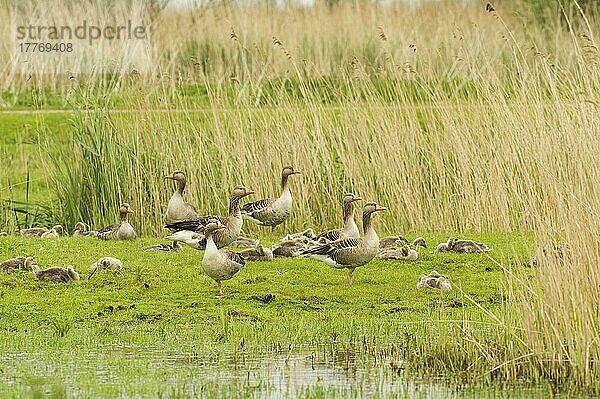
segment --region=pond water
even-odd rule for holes
[[[183,353],[148,348],[113,346],[94,353],[63,353],[59,355],[45,353],[1,355],[0,384],[0,397],[49,397],[56,398],[87,397],[157,397],[168,398],[191,397],[246,397],[269,398],[326,397],[429,398],[485,398],[510,397],[545,398],[549,396],[547,389],[497,389],[470,387],[452,387],[442,380],[423,380],[406,375],[402,368],[402,359],[381,359],[377,362],[342,351],[338,352],[324,349],[310,350],[292,350],[286,353],[265,352],[248,354],[243,352]]]

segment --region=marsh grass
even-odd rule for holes
[[[598,210],[600,202],[596,171],[600,169],[599,56],[597,44],[598,14],[582,14],[575,1],[562,3],[561,14],[547,13],[543,24],[519,2],[504,2],[493,9],[451,1],[414,7],[398,4],[368,8],[363,1],[330,10],[221,7],[197,10],[188,15],[167,11],[157,21],[156,45],[161,49],[153,73],[78,77],[76,83],[63,77],[4,80],[6,88],[16,95],[2,97],[7,104],[30,96],[34,106],[52,104],[52,97],[34,85],[59,93],[74,110],[70,117],[70,140],[57,146],[51,140],[43,146],[43,167],[49,172],[57,218],[70,227],[81,218],[97,227],[114,222],[119,201],[126,200],[137,210],[132,222],[144,234],[160,234],[164,206],[173,189],[161,176],[178,168],[188,174],[187,198],[206,213],[225,213],[230,189],[241,182],[255,190],[257,198],[277,195],[280,167],[290,163],[304,172],[291,183],[296,202],[293,217],[281,231],[339,226],[339,194],[349,190],[386,205],[391,211],[375,221],[378,232],[437,231],[444,232],[531,231],[537,251],[556,242],[568,244],[572,251],[562,259],[550,253],[540,257],[535,268],[524,268],[529,259],[505,257],[492,265],[507,275],[499,312],[482,311],[489,329],[474,329],[472,322],[440,323],[439,327],[409,332],[406,356],[423,360],[432,370],[492,380],[550,382],[553,389],[582,389],[597,393],[600,351],[598,324]],[[211,335],[240,342],[229,316],[204,303],[199,307],[213,316]],[[355,337],[352,321],[345,320],[318,332],[330,337]],[[287,343],[311,339],[299,323],[284,332]],[[395,335],[371,320],[363,330],[375,338]],[[304,307],[322,310],[340,298],[329,295],[324,304],[305,299]],[[445,299],[433,299],[437,315],[447,312]],[[276,295],[298,302],[295,287]],[[157,313],[137,310],[143,320],[155,321]],[[6,164],[24,165],[24,156]],[[379,315],[359,307],[374,319]],[[43,137],[43,125],[34,129]],[[251,316],[266,315],[257,309]],[[152,284],[160,280],[150,273]],[[10,196],[2,189],[1,200]]]

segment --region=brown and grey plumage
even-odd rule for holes
[[[354,202],[362,200],[362,198],[352,193],[346,193],[343,197],[343,205],[344,227],[340,229],[329,230],[319,235],[316,240],[323,238],[329,241],[334,241],[345,238],[360,238],[360,233],[358,227],[354,219]]]
[[[439,274],[437,271],[433,271],[427,275],[421,275],[418,283],[417,284],[417,289],[427,289],[436,290],[444,292],[448,292],[451,291],[451,285],[448,276]]]
[[[388,236],[380,239],[380,248],[382,249],[396,246],[400,245],[409,244],[408,240],[404,237],[399,235],[395,236]]]
[[[111,257],[105,257],[98,259],[95,263],[91,265],[89,279],[99,270],[110,270],[117,271],[123,269],[123,262],[117,258]]]
[[[470,240],[464,240],[458,239],[454,237],[450,237],[446,243],[440,243],[437,247],[435,252],[446,252],[469,253],[482,253],[492,251],[486,244],[482,243],[478,243],[474,241]]]
[[[226,229],[226,226],[216,220],[210,222],[205,226],[204,231],[206,238],[206,249],[203,256],[202,263],[202,268],[207,275],[217,282],[219,290],[219,297],[223,296],[221,281],[230,279],[238,273],[245,264],[244,258],[239,254],[231,251],[219,249],[215,243],[214,236],[218,231]]]
[[[119,209],[120,217],[120,222],[115,224],[110,225],[98,230],[97,238],[104,240],[132,240],[136,239],[137,235],[133,227],[128,220],[128,215],[133,212],[133,211],[128,203],[122,203]]]
[[[64,229],[61,225],[58,225],[54,226],[48,231],[41,234],[41,238],[56,238],[60,237],[63,233]]]
[[[328,242],[325,238],[321,240],[325,241],[320,243],[316,241],[317,236],[311,228],[310,228],[298,233],[291,233],[282,238],[278,243],[273,246],[272,251],[275,257],[295,257],[299,255],[299,251],[308,249]]]
[[[259,240],[255,239],[251,239],[251,238],[240,235],[233,241],[229,244],[230,247],[241,248],[249,248],[254,247],[259,244]]]
[[[87,226],[82,222],[77,222],[75,226],[74,227],[73,233],[73,237],[97,237],[98,233],[97,231],[90,230],[89,231]]]
[[[78,273],[70,265],[66,268],[56,267],[52,267],[41,271],[37,265],[33,265],[33,272],[38,280],[43,281],[55,283],[67,283],[72,280],[79,280],[80,278]]]
[[[174,180],[177,184],[177,188],[169,200],[165,216],[165,224],[169,224],[181,221],[193,220],[197,220],[199,216],[195,207],[183,199],[183,195],[186,185],[186,179],[185,174],[181,171],[175,171],[172,173],[165,176],[165,179]]]
[[[307,250],[301,251],[302,256],[308,256],[322,261],[330,266],[337,268],[346,268],[349,272],[348,277],[350,286],[353,281],[353,273],[354,269],[371,261],[376,255],[379,250],[379,239],[375,231],[372,226],[372,217],[375,212],[387,210],[376,203],[368,203],[363,209],[363,224],[364,236],[362,239],[350,238],[343,239],[336,241]]]
[[[32,257],[18,257],[12,258],[7,260],[0,263],[0,271],[10,273],[16,270],[32,271],[33,265],[36,263]]]
[[[282,243],[274,245],[272,250],[274,257],[294,257],[299,256],[301,250],[306,248],[306,244],[301,242],[295,241],[287,241]]]
[[[191,242],[191,236],[202,235],[194,248],[201,250],[205,249],[207,242],[204,231],[207,224],[214,220],[217,220],[226,227],[215,231],[213,239],[219,249],[228,245],[236,239],[240,235],[243,222],[239,205],[240,199],[255,192],[241,185],[235,187],[231,193],[229,209],[229,213],[227,217],[214,216],[210,215],[201,217],[195,220],[184,221],[169,224],[165,226],[175,232],[165,238],[175,241]]]
[[[154,251],[159,252],[180,252],[184,249],[183,248],[179,241],[174,241],[170,244],[166,243],[161,243],[151,246],[146,247],[141,250],[144,252],[150,252]]]
[[[257,244],[255,248],[249,248],[239,252],[239,253],[245,260],[250,261],[269,261],[273,260],[274,255],[272,251],[268,248],[264,248],[261,244]]]
[[[291,192],[289,186],[289,177],[296,174],[301,174],[291,166],[287,166],[282,169],[281,186],[283,191],[277,199],[263,199],[253,202],[247,204],[242,207],[241,212],[243,218],[259,225],[274,227],[284,222],[290,215],[292,208],[293,201]]]
[[[24,237],[31,237],[40,236],[44,233],[49,231],[49,229],[45,227],[35,227],[33,228],[21,229],[20,231],[20,235]]]

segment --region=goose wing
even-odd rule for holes
[[[336,241],[321,245],[302,252],[303,254],[314,255],[328,255],[332,257],[337,253],[341,251],[345,251],[350,250],[359,246],[361,241],[355,238],[348,238]]]
[[[242,206],[241,211],[242,214],[250,215],[251,216],[255,214],[264,210],[276,200],[270,199],[262,199],[257,201],[248,203]]]
[[[242,268],[245,264],[245,260],[243,256],[238,253],[231,251],[227,250],[223,250],[223,253],[226,255],[227,259],[237,264]]]
[[[119,228],[120,224],[116,223],[117,224],[112,224],[98,230],[97,237],[101,239],[107,240],[111,238]]]
[[[340,229],[333,229],[335,230],[330,230],[323,233],[318,236],[317,239],[324,238],[330,241],[336,241],[342,238]]]
[[[196,232],[203,233],[206,225],[212,220],[217,220],[223,224],[227,225],[227,218],[219,216],[210,215],[206,215],[194,220],[189,220],[176,222],[165,225],[165,227],[175,232],[180,231],[186,230]]]

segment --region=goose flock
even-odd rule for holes
[[[293,205],[293,197],[290,188],[290,177],[301,173],[293,167],[287,166],[281,170],[281,192],[278,198],[268,198],[241,204],[242,199],[256,193],[242,185],[235,186],[229,195],[229,207],[227,216],[201,215],[195,206],[185,201],[184,194],[187,183],[185,173],[178,170],[163,177],[176,183],[176,190],[169,199],[164,217],[166,228],[172,232],[164,238],[172,241],[142,248],[142,252],[181,252],[183,243],[195,249],[204,251],[201,263],[204,272],[218,284],[218,296],[223,297],[222,281],[232,279],[245,265],[246,261],[270,261],[277,257],[306,257],[318,260],[335,269],[347,269],[349,286],[353,284],[353,275],[356,268],[367,264],[375,258],[411,261],[418,259],[418,248],[428,248],[425,240],[419,236],[411,242],[399,235],[379,238],[373,225],[373,219],[376,214],[387,211],[387,208],[375,202],[367,202],[362,209],[362,237],[354,216],[355,203],[364,199],[352,193],[346,193],[342,196],[343,226],[316,234],[313,229],[287,234],[271,248],[263,247],[259,241],[242,235],[242,226],[245,221],[261,226],[270,226],[272,230],[290,217]],[[92,231],[82,221],[76,224],[73,231],[73,237],[91,237],[103,240],[136,240],[137,234],[128,217],[134,212],[129,204],[123,203],[119,206],[120,222]],[[38,280],[52,282],[67,282],[80,279],[79,274],[70,266],[66,268],[56,267],[41,270],[32,257],[19,257],[0,262],[0,271],[9,272],[21,270],[33,273]],[[435,252],[482,253],[491,249],[483,243],[451,237],[447,241],[438,245]],[[447,292],[451,289],[448,277],[433,271],[429,274],[421,276],[416,287]],[[65,232],[63,226],[57,224],[51,228],[39,227],[20,230],[20,234],[25,237],[57,238]],[[112,257],[103,257],[91,265],[89,279],[99,270],[121,270],[124,262]],[[226,247],[244,248],[239,252],[223,249]]]

